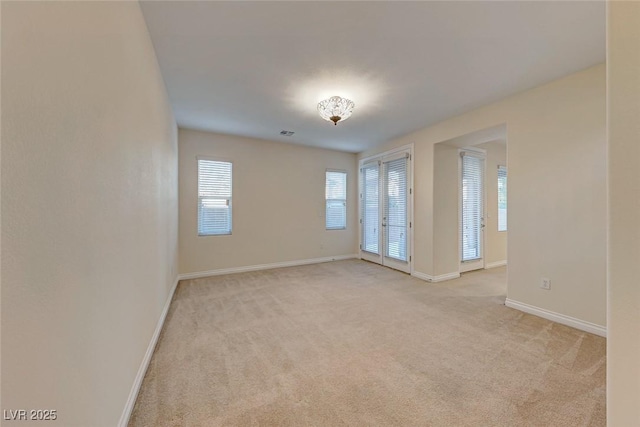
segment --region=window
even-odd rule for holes
[[[224,235],[231,234],[232,228],[232,163],[228,162],[202,159],[198,159],[198,235],[204,236],[213,235]]]
[[[326,209],[326,229],[330,230],[339,229],[346,229],[346,182],[347,176],[346,172],[338,171],[328,171],[326,173],[326,185],[325,189]]]
[[[498,166],[498,231],[507,231],[507,170],[505,166]]]

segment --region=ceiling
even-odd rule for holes
[[[353,152],[359,152],[439,121],[604,61],[605,57],[605,1],[569,2],[409,2],[327,1],[269,2],[142,1],[141,7],[149,29],[177,122],[180,127],[301,144]],[[316,109],[318,101],[337,94],[353,100],[356,106],[352,117],[336,126],[319,118]],[[280,136],[280,130],[295,131],[292,137]]]

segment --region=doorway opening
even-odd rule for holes
[[[433,281],[447,280],[458,277],[462,273],[483,268],[487,269],[507,265],[507,140],[506,125],[502,124],[434,144],[433,171]]]

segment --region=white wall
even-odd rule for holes
[[[357,213],[357,160],[354,154],[262,140],[180,129],[179,136],[180,252],[180,273],[191,273],[255,265],[356,254],[358,242]],[[215,236],[197,236],[197,156],[208,156],[233,162],[233,235]],[[346,230],[325,230],[325,172],[327,168],[347,170],[347,197],[348,224]]]
[[[2,7],[2,274],[2,409],[57,409],[57,421],[16,422],[15,425],[115,426],[120,418],[142,360],[177,273],[177,132],[151,42],[137,2],[3,2]]]
[[[640,227],[640,169],[637,164],[640,156],[640,43],[640,2],[608,2],[608,55],[607,59],[608,83],[608,207],[608,329],[607,352],[607,425],[613,427],[640,426]]]
[[[459,222],[459,202],[460,198],[459,189],[460,181],[459,156],[458,147],[442,143],[434,145],[434,210],[433,214],[434,230],[434,251],[433,256],[434,276],[459,273],[460,267]],[[420,244],[417,240],[416,246]]]
[[[606,324],[605,253],[606,168],[605,153],[605,65],[601,64],[412,133],[359,155],[365,157],[409,143],[415,143],[414,159],[415,193],[414,267],[418,272],[434,275],[434,242],[433,201],[434,144],[505,123],[507,127],[509,176],[508,297],[514,300],[602,326]],[[542,276],[552,279],[552,289],[546,292],[537,286]]]

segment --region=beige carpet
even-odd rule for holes
[[[129,426],[343,426],[605,426],[605,339],[504,307],[506,268],[469,273],[456,280],[433,284],[364,261],[352,260],[215,277],[180,282],[136,404]]]

